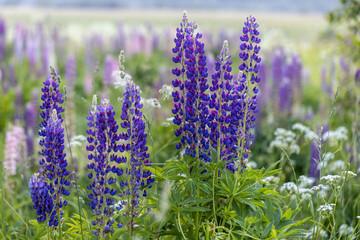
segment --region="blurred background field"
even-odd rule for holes
[[[74,162],[82,187],[87,185],[85,140],[86,132],[86,118],[94,93],[100,98],[109,98],[116,110],[121,111],[119,101],[124,91],[119,81],[118,56],[121,49],[125,50],[127,72],[141,89],[145,104],[144,113],[148,121],[148,138],[150,158],[153,163],[161,164],[175,155],[175,145],[177,141],[173,133],[174,127],[171,120],[172,99],[163,99],[160,91],[164,85],[170,86],[174,77],[171,73],[175,31],[182,17],[182,11],[186,9],[190,20],[199,24],[199,32],[203,33],[209,73],[214,72],[215,60],[221,49],[224,40],[228,40],[234,63],[235,76],[237,72],[240,38],[244,19],[251,14],[257,18],[261,30],[262,63],[260,73],[261,77],[259,102],[260,108],[255,130],[255,137],[250,160],[257,168],[269,166],[283,157],[282,151],[270,146],[276,137],[274,133],[278,128],[291,129],[295,123],[301,123],[316,133],[322,125],[325,133],[343,126],[346,130],[346,138],[337,139],[342,147],[330,149],[335,152],[334,160],[343,160],[355,173],[359,168],[358,122],[359,118],[359,85],[356,73],[359,65],[344,48],[352,45],[339,36],[347,31],[346,24],[334,24],[330,22],[328,13],[340,7],[338,1],[252,1],[248,4],[243,1],[187,1],[170,6],[164,1],[133,1],[124,2],[103,1],[102,5],[97,1],[8,1],[0,0],[0,68],[1,72],[0,99],[0,160],[12,160],[6,148],[22,154],[14,158],[16,162],[15,172],[7,177],[14,186],[8,192],[23,192],[17,196],[9,195],[15,203],[22,205],[16,210],[27,219],[33,219],[35,214],[31,209],[31,201],[27,188],[27,180],[38,168],[38,150],[39,110],[42,83],[49,74],[49,65],[53,66],[62,78],[61,89],[66,86],[67,97],[65,114],[75,158]],[[294,140],[300,149],[289,154],[298,175],[311,175],[313,156],[312,141],[298,134]],[[3,227],[10,232],[23,232],[21,220],[9,210],[3,215],[11,222]],[[342,216],[348,224],[360,213],[359,201]],[[283,182],[293,180],[292,169],[286,164]],[[23,129],[15,136],[24,135],[21,139],[10,141],[15,126]],[[69,202],[71,210],[75,212],[75,198]],[[355,195],[349,202],[354,203],[360,197]],[[13,145],[24,145],[22,150]]]

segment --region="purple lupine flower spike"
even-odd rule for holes
[[[210,139],[212,147],[217,150],[218,154],[217,161],[226,160],[228,169],[233,170],[233,160],[237,147],[235,132],[236,124],[239,121],[231,115],[231,103],[233,99],[233,95],[232,93],[234,86],[232,79],[233,79],[233,75],[231,74],[232,66],[231,68],[232,63],[231,56],[229,53],[228,41],[224,41],[224,43],[220,55],[217,56],[217,60],[215,64],[215,74],[212,75],[212,85],[210,88],[211,93],[209,104],[210,112],[208,125],[210,129]]]
[[[67,164],[66,155],[64,152],[64,129],[62,125],[63,120],[61,114],[65,110],[60,106],[64,101],[59,90],[59,82],[60,78],[51,67],[51,73],[44,83],[44,87],[42,89],[43,94],[41,98],[43,102],[40,107],[42,111],[40,114],[43,120],[40,124],[39,134],[41,138],[39,143],[42,148],[39,154],[43,157],[39,162],[43,169],[41,174],[44,178],[45,184],[54,202],[54,209],[51,214],[49,221],[49,226],[58,226],[59,222],[58,223],[59,214],[62,215],[62,208],[67,205],[67,201],[62,198],[65,196],[69,196],[69,191],[65,189],[71,183],[67,178],[70,173],[67,170]]]
[[[77,76],[76,67],[76,59],[74,55],[69,55],[66,62],[65,77],[65,78],[68,84],[72,89],[76,84],[76,74]]]
[[[22,120],[23,114],[23,96],[22,89],[19,87],[16,88],[15,103],[14,121],[15,122],[20,122]]]
[[[140,90],[133,81],[127,80],[123,101],[121,119],[123,120],[121,126],[125,131],[118,135],[122,143],[118,145],[119,152],[128,152],[130,156],[128,157],[121,157],[123,162],[127,162],[128,166],[126,170],[128,177],[126,181],[120,181],[120,186],[124,189],[119,195],[123,197],[128,196],[127,208],[129,220],[129,227],[133,228],[134,223],[134,218],[138,217],[139,213],[137,209],[139,206],[139,200],[142,188],[142,196],[144,197],[148,194],[146,194],[145,186],[152,187],[151,183],[154,181],[149,170],[145,170],[145,166],[150,166],[148,150],[146,143],[145,123],[143,119],[143,115],[141,109],[143,105],[141,103]]]
[[[1,62],[5,59],[6,43],[6,23],[4,19],[0,18],[0,62]]]
[[[36,174],[35,174],[30,178],[29,185],[30,190],[31,198],[34,204],[33,207],[35,209],[38,216],[37,219],[38,222],[44,222],[47,218],[48,214],[49,216],[53,210],[54,207],[53,200],[47,186],[47,183],[44,179],[42,175],[41,177],[38,173]]]
[[[87,166],[91,171],[88,176],[93,182],[87,186],[88,190],[92,190],[89,194],[90,201],[89,204],[92,209],[94,214],[97,217],[91,222],[94,226],[98,225],[99,227],[92,231],[95,236],[104,236],[109,233],[114,231],[113,226],[115,222],[112,218],[114,214],[114,207],[115,201],[113,197],[118,191],[110,186],[117,181],[115,176],[121,176],[123,173],[122,169],[118,169],[117,165],[123,162],[123,158],[114,154],[118,151],[118,147],[116,143],[119,138],[117,132],[119,127],[114,117],[115,113],[113,110],[113,106],[109,104],[108,100],[104,99],[101,105],[97,106],[96,95],[93,99],[92,109],[89,110],[89,116],[87,117],[89,130],[88,128],[87,132],[89,136],[87,139],[89,144],[86,148],[89,153],[88,158],[91,162]]]
[[[171,72],[177,77],[181,77],[181,79],[176,79],[172,81],[174,87],[180,89],[172,93],[174,100],[174,107],[172,111],[175,116],[173,122],[180,127],[175,132],[175,136],[181,136],[181,142],[175,146],[179,149],[185,147],[185,153],[194,157],[198,157],[205,161],[210,161],[209,150],[209,133],[206,127],[207,125],[209,111],[207,106],[210,98],[206,92],[209,87],[207,83],[207,75],[206,60],[204,48],[204,43],[199,42],[202,37],[200,33],[195,34],[194,31],[197,27],[197,24],[188,22],[186,12],[184,12],[183,19],[177,31],[174,41],[176,45],[172,52],[176,54],[172,61],[181,65],[181,69],[175,67]]]
[[[255,127],[255,114],[259,111],[257,107],[257,94],[259,90],[255,84],[260,82],[260,78],[258,75],[261,59],[258,55],[260,48],[259,44],[261,40],[259,37],[259,33],[258,29],[259,25],[256,21],[255,17],[250,16],[244,24],[243,31],[243,36],[240,37],[241,42],[240,47],[240,52],[239,57],[243,60],[239,67],[240,72],[239,79],[240,82],[237,88],[240,93],[239,99],[239,103],[242,108],[240,125],[238,133],[238,137],[239,141],[238,146],[238,157],[240,157],[242,161],[242,166],[244,166],[244,161],[248,158],[249,148],[252,142],[254,136],[251,132],[250,129]]]

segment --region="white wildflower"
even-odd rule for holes
[[[330,203],[332,204],[328,204],[320,205],[321,206],[317,209],[318,213],[319,211],[321,215],[325,215],[324,216],[332,213],[334,209],[335,205],[336,204]]]
[[[313,185],[315,181],[316,180],[312,177],[309,177],[302,175],[299,178],[299,187],[309,187]]]
[[[70,146],[73,147],[78,146],[82,146],[84,142],[85,142],[87,138],[85,136],[81,135],[77,135],[77,136],[72,137],[70,141]]]
[[[280,180],[280,178],[276,176],[267,176],[269,177],[265,177],[262,181],[266,184],[278,184]]]
[[[318,184],[320,185],[315,186],[311,188],[312,191],[317,192],[318,196],[321,198],[325,198],[327,196],[331,189],[328,185]]]
[[[343,173],[349,177],[355,177],[358,175],[351,171],[345,171],[345,173]]]
[[[334,184],[341,180],[342,178],[341,176],[337,175],[329,175],[321,177],[320,181],[321,180],[323,180],[330,185]]]
[[[252,169],[258,168],[257,167],[257,163],[253,161],[249,161],[247,164],[247,166],[251,168]]]
[[[329,165],[329,168],[332,173],[333,172],[343,171],[345,167],[345,165],[346,165],[344,161],[340,160],[338,160],[333,162]]]
[[[173,87],[166,84],[165,83],[159,91],[160,95],[161,93],[162,99],[162,100],[166,100],[170,98],[172,95],[172,91],[173,93],[174,89]]]
[[[275,140],[273,140],[270,144],[270,149],[272,150],[275,148],[281,149],[285,150],[288,154],[292,154],[294,153],[299,154],[301,148],[297,145],[295,140],[296,134],[292,131],[281,128],[277,128],[275,131]]]
[[[351,236],[354,230],[354,228],[350,226],[349,226],[346,224],[342,224],[339,229],[339,235],[342,236]]]
[[[287,182],[285,183],[284,183],[282,187],[280,189],[281,192],[287,192],[289,194],[293,194],[291,193],[297,192],[298,189],[296,184],[293,182]]]
[[[327,238],[328,236],[328,235],[325,230],[321,229],[319,230],[318,226],[314,226],[316,227],[312,227],[309,231],[310,232],[305,233],[305,236],[303,236],[307,239],[314,239],[312,238],[318,231],[320,236],[322,238]]]
[[[316,138],[317,138],[317,136],[315,132],[311,130],[307,127],[304,125],[300,123],[295,123],[292,127],[293,130],[297,130],[301,133],[305,135],[304,136],[305,140],[310,141],[311,141]]]
[[[170,126],[170,123],[168,122],[162,122],[161,125],[163,126],[167,126],[165,127]]]
[[[132,76],[126,73],[127,74],[121,74],[122,72],[118,70],[119,71],[113,71],[112,74],[112,78],[116,80],[114,82],[113,84],[116,89],[119,88],[126,86],[127,81],[132,79]],[[124,77],[121,76],[124,75]]]
[[[324,153],[322,157],[322,161],[318,164],[317,169],[319,170],[327,168],[327,165],[328,167],[330,161],[334,159],[334,154],[329,152],[325,153]]]
[[[315,191],[310,190],[312,189],[306,188],[299,188],[299,194],[300,194],[302,199],[311,199],[311,197],[314,192]]]
[[[161,108],[161,105],[159,101],[155,98],[151,98],[149,99],[141,99],[141,102],[145,105],[152,106],[150,107],[157,108]]]
[[[334,131],[329,131],[324,133],[323,135],[323,139],[326,141],[328,140],[330,146],[335,147],[333,146],[337,146],[340,141],[346,141],[348,138],[348,133],[347,129],[343,126],[340,127]]]

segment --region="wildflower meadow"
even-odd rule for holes
[[[358,18],[359,2],[343,0],[338,9],[327,14],[328,31],[321,34],[313,45],[284,44],[268,24],[265,31],[261,14],[249,14],[238,19],[238,24],[230,32],[225,24],[217,31],[201,27],[206,24],[190,11],[178,12],[176,25],[160,29],[155,25],[127,25],[126,21],[117,23],[115,34],[107,35],[99,31],[79,36],[81,44],[77,45],[74,36],[55,23],[27,24],[21,21],[13,22],[0,16],[0,239],[193,239],[360,239],[360,98],[359,31]]]

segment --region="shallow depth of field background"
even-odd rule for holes
[[[61,89],[66,86],[68,100],[65,104],[65,114],[73,149],[75,167],[79,172],[79,184],[84,187],[88,184],[86,167],[87,159],[85,148],[86,142],[82,136],[86,136],[86,118],[94,93],[100,99],[106,96],[117,111],[121,112],[121,105],[118,99],[125,92],[121,86],[117,86],[118,56],[121,49],[125,49],[126,71],[141,88],[149,131],[148,143],[151,162],[161,164],[175,155],[175,145],[178,140],[174,137],[171,119],[172,99],[163,100],[159,91],[165,83],[170,86],[173,78],[171,73],[175,31],[181,21],[183,10],[187,10],[189,21],[196,21],[202,34],[210,70],[224,40],[228,40],[234,63],[233,70],[239,65],[239,40],[244,20],[250,14],[256,17],[260,27],[262,67],[260,71],[262,78],[260,85],[260,113],[256,119],[255,138],[249,160],[254,168],[268,167],[282,158],[282,151],[271,147],[276,129],[281,128],[290,130],[295,123],[301,123],[316,133],[321,127],[333,130],[343,126],[347,129],[347,138],[336,148],[332,149],[335,153],[334,161],[341,160],[350,164],[353,173],[359,170],[359,156],[353,156],[353,139],[358,138],[355,108],[359,85],[355,85],[355,73],[359,67],[344,49],[338,34],[346,30],[346,25],[334,25],[329,23],[327,14],[340,6],[339,1],[283,1],[279,0],[273,1],[185,1],[181,3],[169,3],[165,1],[128,1],[128,3],[105,2],[55,1],[48,3],[44,1],[0,1],[0,21],[5,27],[4,35],[0,35],[5,42],[4,49],[0,49],[0,66],[1,73],[0,90],[0,161],[6,157],[6,148],[10,146],[5,134],[16,126],[23,127],[24,143],[22,155],[17,161],[16,174],[7,176],[4,181],[9,187],[6,198],[26,221],[35,218],[28,189],[28,179],[38,168],[38,133],[39,109],[42,83],[49,74],[49,65],[53,66],[62,78]],[[296,138],[300,151],[289,154],[297,175],[311,175],[311,141]],[[0,225],[10,233],[23,233],[22,223],[17,214],[5,207],[2,217],[9,223]],[[354,217],[360,215],[358,203],[342,215],[344,222],[351,226]],[[293,170],[288,165],[283,167],[284,174],[282,182],[293,181]],[[69,203],[69,215],[77,209],[75,200]],[[358,186],[352,196],[355,203],[360,193]],[[154,106],[153,98],[157,99],[161,106]],[[87,206],[87,198],[82,205]],[[160,185],[155,191],[161,191]]]

